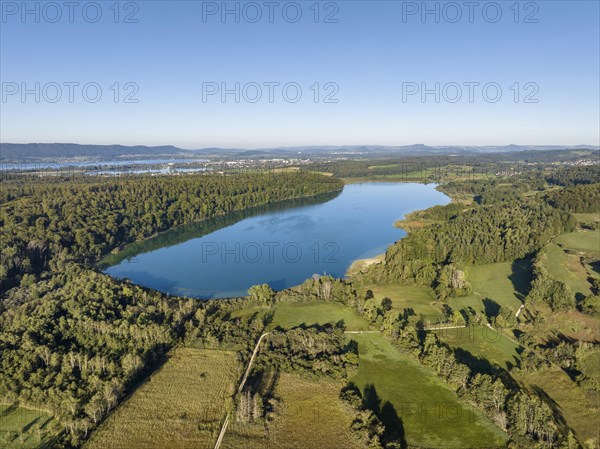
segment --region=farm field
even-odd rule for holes
[[[587,280],[588,274],[584,266],[581,264],[579,256],[571,254],[567,254],[563,249],[556,244],[550,244],[546,249],[546,254],[545,267],[551,277],[566,284],[572,293],[576,295],[578,294],[586,296],[591,294],[590,285]]]
[[[274,317],[268,328],[272,329],[278,326],[285,329],[295,327],[303,324],[307,325],[333,323],[344,320],[347,330],[366,330],[370,327],[368,322],[349,308],[341,304],[325,302],[318,302],[305,304],[289,303],[278,303],[273,307]]]
[[[600,440],[600,431],[597,419],[600,409],[600,392],[589,392],[577,386],[563,371],[556,367],[552,367],[529,373],[518,371],[514,374],[515,379],[533,390],[543,391],[549,398],[549,402],[562,414],[568,426],[573,429],[578,440],[585,445],[586,441],[595,440],[595,444],[586,447],[597,447]]]
[[[380,284],[367,284],[364,288],[372,290],[376,302],[380,303],[383,298],[387,297],[392,300],[392,307],[399,310],[406,308],[412,308],[417,315],[421,314],[433,321],[438,322],[442,317],[442,311],[440,302],[436,302],[433,290],[429,287],[413,286],[408,286],[392,283],[386,284],[382,283]]]
[[[520,358],[518,350],[520,346],[499,333],[499,332],[484,326],[470,326],[465,328],[439,330],[435,332],[442,341],[455,348],[460,348],[479,359],[485,359],[504,368],[509,368],[517,365]],[[486,365],[483,361],[481,368],[485,370]]]
[[[404,427],[406,442],[411,445],[433,448],[470,448],[502,446],[506,440],[505,434],[488,420],[473,409],[458,401],[455,395],[442,381],[422,367],[408,355],[403,355],[379,334],[361,334],[350,336],[359,344],[359,364],[358,373],[350,380],[354,382],[364,391],[367,386],[380,398],[383,405],[387,400],[392,404]]]
[[[84,447],[88,449],[182,449],[189,448],[200,449],[213,447],[225,415],[229,400],[235,389],[235,385],[240,373],[240,367],[234,352],[180,348],[172,351],[167,362],[141,386],[120,406],[108,418],[96,431]]]
[[[342,386],[340,382],[329,379],[308,380],[296,374],[282,373],[278,380],[275,392],[280,401],[277,407],[275,419],[266,426],[259,424],[244,424],[232,422],[223,441],[222,449],[366,449],[354,437],[350,430],[352,415],[339,398],[339,394]]]
[[[463,297],[451,298],[449,302],[452,308],[459,309],[470,307],[481,312],[485,312],[484,299],[488,299],[501,306],[510,307],[516,312],[522,304],[522,300],[526,294],[531,278],[531,268],[528,260],[520,260],[513,262],[508,262],[471,266],[467,270],[467,280],[472,284],[473,294]]]
[[[45,412],[12,405],[0,405],[0,448],[7,449],[43,449],[51,447],[55,438],[62,430],[60,424]]]

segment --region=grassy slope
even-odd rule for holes
[[[459,347],[476,357],[485,359],[504,368],[509,368],[516,365],[520,357],[518,350],[519,345],[510,340],[499,333],[484,326],[470,326],[466,328],[439,330],[435,331],[439,338],[452,347]]]
[[[581,294],[585,296],[591,294],[589,282],[587,280],[588,275],[578,256],[572,254],[568,254],[556,244],[550,244],[546,249],[546,260],[545,267],[551,277],[566,284],[573,294]]]
[[[575,213],[573,214],[579,223],[591,223],[600,222],[600,214],[596,213]]]
[[[600,351],[592,353],[579,362],[579,364],[583,373],[599,382],[600,382]]]
[[[293,303],[279,303],[274,306],[274,315],[273,320],[269,326],[271,329],[279,326],[283,328],[289,328],[304,324],[308,325],[315,324],[335,323],[340,320],[344,320],[347,330],[366,330],[370,327],[368,322],[350,309],[340,304],[334,303],[318,302],[316,303],[301,304]]]
[[[441,303],[436,301],[432,288],[417,286],[407,286],[396,284],[369,284],[364,287],[372,290],[376,301],[380,303],[383,298],[388,297],[392,300],[393,307],[400,310],[406,308],[412,308],[416,314],[422,314],[429,319],[437,321],[441,319],[442,315]]]
[[[505,435],[490,422],[475,411],[458,401],[455,395],[442,381],[422,367],[408,355],[403,355],[379,334],[355,334],[350,337],[359,343],[359,370],[352,380],[362,389],[372,383],[382,402],[390,401],[401,419],[405,429],[405,437],[409,445],[444,448],[466,448],[500,446],[505,442]]]
[[[451,298],[449,302],[452,307],[456,309],[465,308],[469,306],[484,313],[483,299],[488,298],[502,306],[512,307],[516,313],[522,303],[522,299],[526,292],[531,279],[529,261],[521,260],[512,263],[508,262],[488,264],[469,267],[467,271],[467,280],[472,284],[473,294],[465,297]]]
[[[555,239],[556,243],[562,246],[566,249],[570,249],[587,253],[595,257],[600,257],[600,229],[593,231],[577,231],[559,236]]]
[[[595,342],[600,341],[600,319],[589,315],[584,314],[576,310],[569,310],[552,312],[546,304],[536,304],[534,310],[539,311],[545,319],[541,322],[536,324],[528,323],[521,328],[537,340],[547,343],[556,339],[561,334],[565,337],[586,342]]]
[[[600,438],[600,428],[598,424],[598,418],[600,411],[600,394],[586,391],[575,384],[563,371],[556,367],[552,367],[529,373],[514,373],[514,377],[529,388],[542,392],[542,396],[547,395],[547,402],[561,412],[565,419],[568,426],[574,430],[577,438],[582,442],[592,438]]]
[[[58,422],[45,413],[40,411],[15,406],[5,405],[0,405],[0,447],[4,449],[30,449],[51,447],[52,442],[61,430],[61,428]]]
[[[119,448],[126,449],[213,448],[225,413],[227,398],[233,394],[240,369],[236,356],[233,352],[181,348],[173,351],[169,359],[163,366],[102,424],[85,446],[86,449],[104,449]]]
[[[222,444],[222,449],[264,449],[268,448],[287,449],[364,449],[364,445],[357,442],[349,429],[353,417],[339,398],[341,383],[329,379],[307,380],[298,375],[283,373],[278,381],[275,394],[281,399],[276,411],[276,417],[268,426],[243,424],[232,422]]]

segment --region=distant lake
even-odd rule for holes
[[[299,284],[314,274],[328,274],[341,278],[354,260],[371,257],[384,252],[388,246],[406,235],[404,231],[393,226],[394,222],[412,211],[449,203],[449,198],[435,189],[435,184],[391,183],[362,183],[346,185],[342,192],[303,200],[294,200],[235,213],[202,222],[176,228],[151,239],[130,245],[116,255],[111,255],[104,259],[105,273],[118,278],[129,278],[135,283],[171,294],[201,298],[219,298],[243,296],[251,285],[266,283],[278,291]]]
[[[5,174],[25,172],[62,172],[66,174],[80,170],[87,171],[88,175],[132,174],[153,173],[166,173],[177,172],[186,173],[208,171],[201,165],[209,161],[207,159],[193,158],[174,158],[166,157],[162,158],[122,159],[79,161],[60,160],[32,162],[8,162],[0,161],[0,174]],[[190,165],[194,167],[186,167]]]

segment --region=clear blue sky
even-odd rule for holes
[[[2,88],[0,140],[4,142],[54,142],[143,144],[150,145],[173,144],[187,149],[213,146],[252,148],[273,146],[365,144],[400,145],[418,143],[431,145],[572,144],[599,144],[599,95],[600,14],[598,1],[556,1],[520,2],[516,19],[514,1],[500,1],[502,17],[494,24],[495,8],[484,1],[471,12],[466,2],[427,2],[429,9],[440,8],[439,24],[432,13],[422,19],[422,2],[362,1],[319,2],[319,23],[315,23],[315,1],[299,1],[302,17],[294,24],[295,7],[277,1],[271,23],[268,4],[240,2],[240,22],[231,13],[222,20],[219,2],[181,1],[120,2],[118,24],[113,1],[98,2],[102,16],[96,23],[90,23],[98,11],[82,2],[74,10],[71,24],[68,7],[59,1],[61,17],[55,22],[58,10],[44,2],[27,2],[29,9],[39,8],[39,24],[33,12],[23,17],[22,2],[2,2],[0,73]],[[256,104],[229,94],[222,103],[220,94],[203,96],[203,83],[234,89],[236,81],[249,99],[257,94],[253,82],[262,86],[262,97]],[[429,93],[423,102],[420,93],[403,97],[403,89],[425,86],[435,90],[435,82],[440,82],[440,103]],[[280,86],[295,82],[302,88],[302,97],[296,104],[285,100]],[[96,104],[84,99],[82,85],[95,82],[102,88],[102,97]],[[502,88],[502,97],[495,103],[486,101],[481,86],[493,82]],[[138,103],[124,103],[127,82],[136,83]],[[21,98],[22,87],[36,91],[35,82],[40,83],[38,104],[33,93]],[[323,98],[337,86],[336,103],[325,103]],[[267,82],[278,83],[271,104]],[[465,82],[476,82],[472,103]],[[452,104],[457,85],[461,86],[463,98]],[[65,83],[74,82],[72,104]],[[54,83],[61,85],[62,96],[55,104],[56,90]],[[114,83],[119,83],[119,102],[114,101]],[[256,16],[256,4],[263,15],[256,23],[249,22]],[[319,102],[314,101],[315,83],[319,83]],[[129,13],[138,23],[123,23]],[[328,14],[338,23],[322,23]],[[452,24],[459,5],[462,17]],[[515,83],[519,83],[519,99],[515,102]],[[528,93],[537,103],[524,102]],[[496,95],[493,88],[487,92],[490,100]],[[96,95],[91,87],[87,99]]]

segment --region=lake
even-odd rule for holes
[[[389,245],[406,235],[405,231],[393,226],[394,222],[412,211],[449,203],[450,198],[435,190],[435,184],[395,183],[362,183],[346,185],[342,192],[308,199],[294,200],[234,213],[202,222],[176,228],[151,239],[130,245],[118,254],[109,256],[103,260],[104,272],[117,278],[129,278],[135,283],[167,293],[205,299],[244,296],[251,285],[265,283],[278,290],[296,286],[314,274],[327,274],[342,278],[353,261],[383,253]]]

